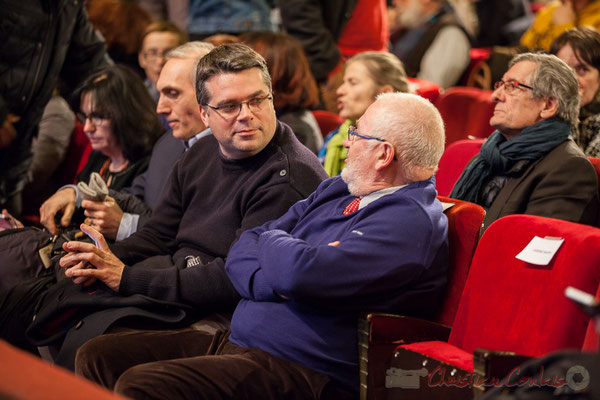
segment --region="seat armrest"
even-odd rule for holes
[[[397,345],[419,341],[447,341],[450,333],[450,328],[444,325],[422,319],[391,314],[379,313],[370,313],[364,315],[360,318],[359,325],[367,335],[369,343],[393,343]]]
[[[482,348],[479,348],[474,351],[473,357],[474,373],[480,376],[487,384],[491,385],[499,383],[507,376],[513,373],[517,367],[532,358],[532,357],[510,352],[495,351]]]
[[[447,341],[450,331],[449,327],[416,318],[382,313],[370,313],[360,316],[358,323],[360,382],[360,395],[362,400],[381,398],[385,390],[385,378],[391,357],[397,345],[419,341],[434,340]]]

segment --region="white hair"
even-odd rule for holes
[[[413,94],[395,92],[397,93],[384,93],[377,96],[377,102],[384,102],[384,106],[380,110],[370,133],[373,136],[385,139],[393,144],[398,159],[407,170],[409,179],[415,180],[417,169],[425,169],[435,171],[445,147],[445,139],[444,124],[440,114],[433,104],[420,96]]]

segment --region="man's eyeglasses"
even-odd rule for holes
[[[386,142],[386,140],[384,139],[379,138],[371,136],[362,135],[358,133],[357,128],[353,126],[350,126],[348,130],[348,140],[353,143],[354,143],[357,137],[367,140],[376,140],[382,142]]]
[[[534,88],[525,84],[524,84],[512,79],[507,79],[509,80],[500,80],[494,83],[494,90],[496,90],[500,88],[500,87],[504,87],[504,89],[507,93],[511,93],[515,91],[516,88],[520,88],[534,90]]]
[[[168,49],[160,50],[156,49],[152,49],[145,51],[143,51],[143,56],[149,61],[155,61],[160,58],[165,58],[167,53],[173,49],[169,48]]]
[[[240,114],[243,104],[246,104],[251,112],[256,112],[261,111],[267,100],[272,100],[272,96],[268,95],[263,97],[256,97],[249,100],[238,103],[228,104],[221,106],[215,106],[208,104],[204,105],[214,110],[222,117],[226,119],[231,119],[236,117]]]
[[[82,112],[77,112],[76,115],[77,118],[84,126],[86,122],[89,118],[90,123],[95,126],[99,126],[103,124],[108,118],[103,115],[93,112],[88,115],[87,115]]]

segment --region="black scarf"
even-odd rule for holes
[[[480,154],[463,172],[451,193],[449,197],[480,204],[480,195],[483,185],[494,176],[503,175],[513,167],[515,163],[521,160],[536,160],[550,152],[554,148],[568,139],[570,132],[570,123],[551,118],[526,128],[517,136],[508,141],[497,129],[482,146]]]

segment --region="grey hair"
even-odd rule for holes
[[[212,50],[215,46],[210,43],[199,41],[191,41],[177,47],[171,50],[167,53],[165,57],[166,61],[167,61],[173,58],[182,59],[192,58],[196,57],[200,58]]]
[[[215,46],[210,43],[198,41],[191,41],[177,47],[171,50],[166,54],[165,59],[165,63],[172,59],[200,59],[213,49]],[[195,69],[189,77],[191,82],[195,85]]]
[[[557,101],[558,107],[555,117],[570,123],[572,128],[576,128],[579,121],[579,115],[580,101],[578,89],[578,82],[574,72],[567,64],[554,55],[539,53],[523,53],[512,58],[509,64],[509,68],[520,62],[529,61],[536,63],[536,67],[531,77],[531,82],[526,83],[534,88],[532,91],[532,98],[552,98]]]
[[[248,46],[240,43],[231,43],[219,46],[215,48],[205,56],[200,59],[197,65],[196,72],[196,96],[198,104],[205,106],[210,101],[210,95],[206,86],[206,81],[214,76],[225,73],[235,73],[254,68],[259,68],[264,82],[270,92],[272,92],[271,78],[269,74],[266,62],[262,56]]]
[[[392,86],[393,90],[399,92],[409,92],[409,87],[405,70],[401,61],[392,53],[376,51],[367,51],[358,54],[350,58],[346,63],[346,66],[353,62],[361,61],[367,69],[372,79],[380,86],[388,85]]]
[[[407,177],[411,182],[419,180],[418,171],[423,169],[430,170],[431,174],[435,172],[445,146],[445,134],[443,121],[439,112],[431,102],[415,94],[395,92],[397,93],[384,93],[377,96],[377,101],[383,101],[392,103],[392,107],[382,109],[382,113],[377,120],[370,133],[373,136],[385,139],[394,146],[397,157],[406,171]]]

